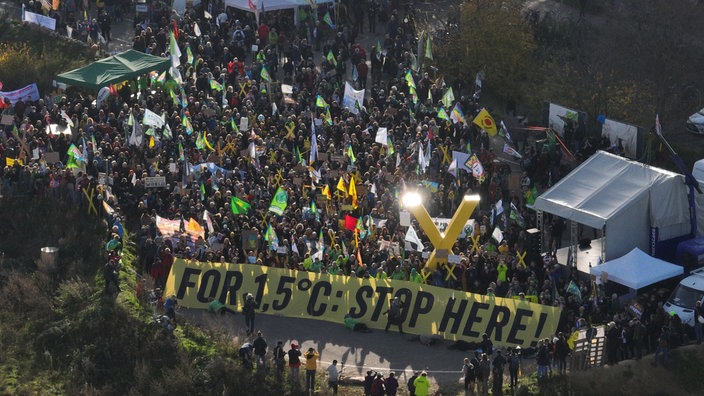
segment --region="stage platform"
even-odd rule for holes
[[[599,238],[591,241],[590,247],[584,250],[577,247],[577,269],[581,272],[588,275],[590,274],[589,265],[595,266],[600,262],[599,258],[602,251],[602,244],[603,238]],[[568,261],[569,246],[566,246],[557,250],[556,255],[559,264],[563,265],[567,265]]]

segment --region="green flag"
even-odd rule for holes
[[[329,106],[322,96],[318,95],[317,94],[316,102],[316,106],[320,108],[328,108]]]
[[[445,107],[449,108],[453,107],[454,101],[455,99],[452,88],[451,86],[445,93],[442,98],[442,102]]]
[[[251,205],[245,201],[234,196],[231,199],[231,209],[234,215],[235,214],[246,214],[251,207]]]
[[[444,108],[440,107],[437,112],[437,118],[447,121],[450,121],[450,118]]]
[[[272,80],[272,79],[269,73],[266,69],[266,67],[262,66],[262,68],[260,72],[260,76],[264,81],[271,82]]]
[[[287,207],[288,195],[286,191],[281,187],[279,186],[268,210],[278,215],[282,215]]]
[[[432,61],[433,59],[432,50],[431,46],[430,35],[428,34],[426,38],[425,57]]]
[[[338,63],[334,55],[330,49],[327,54],[326,59],[330,62],[336,67]]]

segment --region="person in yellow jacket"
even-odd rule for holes
[[[315,349],[311,347],[307,351],[304,356],[306,360],[305,366],[306,372],[306,392],[314,393],[316,385],[315,382],[315,376],[317,368],[317,360],[319,357],[319,353]]]
[[[427,377],[427,372],[423,371],[419,377],[414,380],[415,392],[415,396],[426,396],[430,395],[430,383]]]

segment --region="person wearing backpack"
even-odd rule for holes
[[[394,297],[390,304],[390,308],[383,314],[387,315],[387,323],[385,328],[385,332],[388,332],[390,325],[398,325],[400,334],[403,335],[402,324],[402,305],[399,297]]]

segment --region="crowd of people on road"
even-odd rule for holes
[[[523,157],[519,165],[493,148],[496,139],[470,121],[482,110],[480,85],[444,79],[427,50],[420,55],[412,8],[403,9],[398,2],[367,0],[361,8],[343,0],[337,8],[327,4],[299,8],[295,22],[288,10],[247,14],[208,0],[182,14],[155,7],[138,21],[132,48],[141,52],[172,57],[173,68],[111,86],[109,97],[97,103],[95,95],[79,91],[50,94],[36,101],[24,100],[6,104],[2,114],[12,116],[13,123],[5,124],[0,156],[5,165],[0,171],[3,196],[62,197],[87,208],[94,205],[98,211],[117,210],[116,222],[134,218],[141,271],[162,288],[175,258],[245,263],[365,278],[406,280],[501,297],[526,299],[563,308],[557,335],[544,346],[562,374],[566,353],[561,340],[588,324],[614,322],[607,332],[609,363],[657,349],[665,327],[669,334],[682,331],[654,297],[637,319],[601,286],[578,277],[576,270],[558,264],[554,254],[521,258],[528,249],[527,229],[537,226],[534,213],[527,208],[537,193],[565,173],[560,148],[547,144],[539,149],[527,139],[518,144]],[[450,218],[465,194],[480,194],[481,204],[472,216],[476,226],[456,242],[452,252],[462,257],[456,266],[442,265],[431,271],[425,266],[421,251],[432,247],[416,225],[423,247],[406,244],[406,227],[401,226],[399,196],[408,191],[419,192],[431,217]],[[485,358],[502,369],[520,352],[513,350],[506,357],[490,353],[473,360],[471,377],[486,386]],[[481,176],[453,168],[452,151],[475,155],[485,170]],[[559,247],[565,223],[558,218],[547,222],[546,237],[552,247]],[[344,106],[345,83],[368,91],[362,103]],[[294,345],[286,354],[292,375],[301,364]],[[164,233],[159,219],[181,222],[173,233]],[[248,335],[255,332],[253,307],[246,313]],[[283,354],[275,352],[274,367],[283,370]],[[164,184],[147,186],[147,178],[163,178]],[[511,174],[520,174],[520,185],[510,186]],[[113,271],[106,271],[106,278],[119,287]],[[386,128],[387,139],[377,141],[381,128]],[[369,380],[372,390],[380,378],[378,373]],[[383,380],[393,390],[393,373]],[[161,125],[144,122],[160,116]],[[458,94],[446,103],[448,90]],[[213,306],[213,312],[228,312],[221,306]],[[470,237],[480,238],[476,249]],[[274,199],[281,211],[272,210]]]

